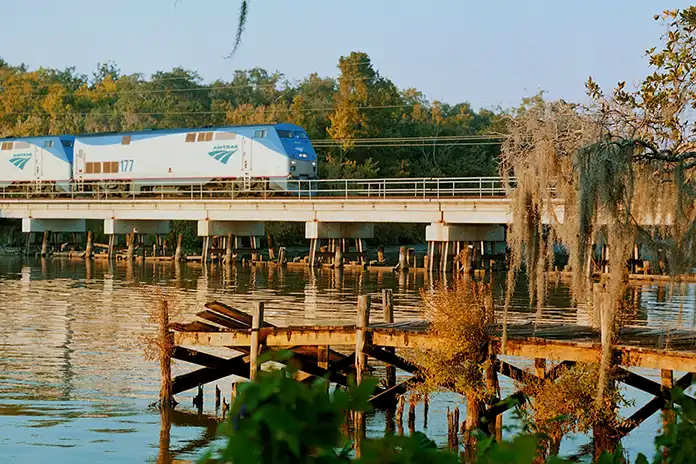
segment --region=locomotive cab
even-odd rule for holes
[[[300,180],[312,180],[317,178],[317,155],[304,129],[290,124],[277,125],[277,131],[288,157],[288,164],[289,178]]]

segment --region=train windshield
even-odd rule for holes
[[[278,130],[277,131],[277,132],[280,138],[287,138],[308,139],[308,137],[306,133],[302,131],[279,130]]]

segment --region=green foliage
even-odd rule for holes
[[[382,438],[362,440],[361,458],[352,459],[352,444],[342,432],[347,412],[351,410],[366,412],[370,410],[368,401],[377,383],[374,379],[366,379],[359,387],[352,382],[347,389],[338,389],[328,392],[325,381],[320,379],[310,385],[293,380],[297,370],[293,365],[290,352],[269,352],[259,362],[277,361],[287,363],[287,368],[262,371],[257,381],[241,384],[227,421],[220,426],[219,433],[224,439],[222,444],[209,450],[199,462],[215,462],[240,464],[307,463],[414,464],[418,463],[521,464],[546,463],[565,464],[571,461],[555,456],[543,458],[543,435],[524,432],[499,443],[492,437],[477,430],[478,444],[475,455],[469,458],[437,447],[435,443],[419,431],[407,437],[388,435]],[[678,391],[671,399],[676,405],[673,418],[662,434],[655,439],[656,452],[652,464],[670,463],[679,464],[692,462],[696,451],[696,402]],[[626,464],[622,449],[618,449],[614,454],[605,453],[597,461],[601,464]],[[648,458],[641,454],[636,459],[636,464],[649,464]]]

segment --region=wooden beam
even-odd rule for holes
[[[671,394],[672,389],[668,392],[664,392],[652,399],[627,419],[617,428],[617,432],[621,438],[626,435],[636,428],[641,423],[662,408]],[[692,384],[694,377],[694,373],[687,373],[678,380],[674,385],[674,389],[683,389],[688,388]]]
[[[199,385],[215,381],[230,375],[234,375],[245,378],[249,377],[249,363],[244,361],[245,355],[226,360],[224,367],[218,368],[213,368],[207,367],[178,376],[173,379],[172,390],[173,395],[190,389],[195,388]]]
[[[404,359],[403,358],[380,347],[373,346],[367,349],[366,351],[371,357],[396,367],[412,374],[416,373],[421,369],[417,365]]]
[[[229,360],[227,359],[201,352],[177,346],[173,349],[172,358],[190,363],[212,368],[217,369],[222,369],[226,368]],[[244,354],[231,359],[241,358],[242,359],[247,358]]]

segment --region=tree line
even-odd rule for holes
[[[258,68],[234,71],[233,79],[205,82],[197,72],[179,67],[154,73],[149,78],[140,73],[124,74],[115,63],[101,63],[91,75],[80,74],[73,66],[63,70],[48,68],[30,69],[25,65],[11,65],[0,58],[0,137],[131,131],[155,129],[292,122],[305,128],[313,141],[330,139],[336,142],[316,147],[320,157],[320,176],[328,178],[377,177],[485,176],[496,174],[499,146],[496,140],[447,141],[444,137],[485,135],[504,132],[503,110],[475,110],[466,102],[454,104],[428,100],[422,92],[413,88],[401,89],[377,70],[367,54],[354,52],[338,59],[339,77],[323,77],[313,72],[301,80],[291,81],[281,73]],[[361,139],[392,139],[388,144],[360,144]]]

